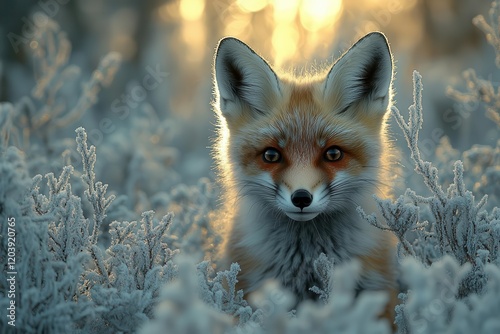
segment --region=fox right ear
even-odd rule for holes
[[[391,87],[393,74],[393,70],[392,55],[386,37],[381,33],[377,32],[373,32],[362,38],[349,49],[333,66],[327,76],[324,89],[325,98],[329,103],[339,114],[345,112],[353,105],[362,101],[367,102],[370,107],[365,110],[369,110],[376,115],[382,115],[386,113],[388,105],[391,99],[392,91]]]
[[[259,56],[245,44],[238,39],[229,37],[223,39],[219,42],[215,56],[214,69],[215,73],[216,101],[222,113],[226,117],[233,117],[238,115],[246,110],[250,109],[253,117],[259,114],[265,114],[277,100],[281,94],[280,89],[280,83],[277,76],[266,61]]]

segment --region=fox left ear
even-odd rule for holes
[[[228,37],[221,40],[218,46],[215,57],[214,68],[217,102],[223,115],[230,118],[239,116],[245,112],[253,116],[265,114],[279,98],[281,95],[279,79],[268,63],[243,42],[235,38]]]
[[[373,32],[362,38],[349,49],[333,66],[327,76],[324,88],[324,93],[325,101],[338,113],[344,113],[352,106],[360,102],[367,102],[369,111],[382,115],[386,112],[391,98],[391,86],[393,74],[393,68],[392,55],[386,37],[381,33],[377,32]]]

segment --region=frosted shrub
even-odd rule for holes
[[[500,138],[494,147],[483,145],[474,145],[471,149],[466,151],[462,155],[462,159],[465,167],[471,175],[465,179],[466,185],[472,188],[476,194],[483,195],[488,194],[490,198],[490,202],[497,203],[500,199],[500,159]],[[500,88],[496,86],[491,80],[484,79],[477,75],[474,69],[467,69],[463,74],[466,86],[466,91],[462,92],[450,87],[446,93],[457,102],[466,113],[474,106],[482,106],[485,108],[487,117],[493,121],[500,130]],[[493,46],[496,56],[495,66],[500,69],[500,27],[499,23],[500,11],[500,1],[497,0],[493,2],[487,20],[482,14],[474,18],[473,22],[477,27],[483,31],[489,44]]]
[[[403,280],[410,289],[401,295],[402,304],[396,307],[397,314],[396,321],[401,333],[473,332],[494,333],[500,330],[498,299],[498,285],[500,237],[500,212],[498,208],[500,171],[500,151],[498,142],[496,148],[485,146],[475,146],[461,154],[463,161],[457,160],[453,165],[452,173],[444,171],[444,182],[450,185],[443,191],[438,175],[445,168],[449,168],[451,160],[459,158],[458,152],[453,150],[447,140],[443,140],[437,150],[447,153],[440,163],[440,171],[430,163],[422,160],[418,146],[418,134],[422,124],[422,86],[420,74],[414,72],[414,104],[409,108],[410,116],[408,123],[395,107],[393,113],[406,138],[417,173],[421,175],[432,197],[421,196],[409,189],[395,201],[378,199],[379,207],[385,222],[379,222],[373,214],[369,216],[360,210],[361,214],[371,223],[381,228],[392,230],[398,237],[399,258],[404,262],[401,271]],[[473,70],[468,70],[464,74],[469,92],[463,94],[449,88],[449,94],[463,104],[482,102],[486,104],[488,116],[498,124],[498,93],[494,92],[491,82],[478,78]],[[475,19],[475,24],[480,26],[487,34],[488,40],[495,47],[498,55],[498,30],[498,22],[498,2],[494,2],[490,14],[491,26],[480,16]],[[478,202],[468,187],[481,197]]]
[[[71,44],[66,35],[60,28],[58,24],[41,13],[37,13],[41,23],[35,30],[31,45],[37,46],[29,50],[28,55],[32,57],[34,75],[36,83],[29,96],[25,96],[14,104],[4,103],[3,109],[10,109],[1,116],[11,125],[7,130],[6,144],[11,144],[23,149],[32,155],[29,167],[38,170],[34,163],[41,160],[45,155],[55,158],[50,152],[62,153],[66,148],[67,141],[58,141],[58,134],[65,128],[82,118],[89,109],[97,103],[98,95],[102,88],[110,85],[121,63],[121,56],[116,53],[110,53],[103,57],[97,68],[86,82],[82,83],[82,90],[68,91],[67,87],[77,87],[81,75],[79,67],[68,63],[71,52]],[[53,162],[42,160],[45,165]]]
[[[461,161],[454,162],[454,179],[446,191],[442,189],[438,177],[438,171],[432,164],[421,159],[418,144],[418,134],[423,122],[421,98],[422,84],[420,75],[415,71],[414,76],[415,91],[414,96],[414,103],[410,108],[410,118],[407,124],[397,109],[393,107],[393,113],[407,140],[416,172],[422,176],[425,184],[434,196],[424,197],[409,189],[394,202],[387,200],[378,200],[381,212],[390,230],[394,231],[400,241],[399,247],[400,255],[412,255],[418,257],[423,263],[430,264],[445,254],[451,254],[462,264],[468,262],[481,267],[489,256],[491,260],[496,261],[497,248],[500,241],[493,231],[487,211],[481,210],[487,201],[486,195],[477,203],[471,191],[466,190],[463,178],[464,169]],[[433,217],[433,221],[420,221],[419,216],[420,209],[419,205],[427,206]],[[406,237],[407,231],[416,231],[420,237],[411,244]],[[374,216],[365,216],[372,224],[381,227]]]
[[[156,311],[156,319],[148,324],[142,329],[141,333],[159,334],[167,332],[180,334],[223,333],[229,331],[232,326],[232,321],[230,316],[221,312],[221,308],[217,308],[215,300],[219,301],[217,306],[222,307],[222,302],[224,290],[220,288],[214,294],[210,289],[207,284],[211,284],[204,278],[200,278],[199,273],[197,274],[195,263],[188,257],[183,256],[176,259],[179,267],[179,278],[164,287],[161,296],[162,301]],[[200,295],[200,287],[204,293]]]
[[[400,297],[406,302],[397,308],[398,313],[397,320],[399,328],[404,332],[410,332],[418,326],[418,321],[412,321],[417,317],[423,318],[430,327],[425,327],[425,333],[442,332],[450,323],[450,319],[444,316],[454,315],[455,304],[467,297],[472,298],[483,295],[489,277],[495,275],[490,263],[499,264],[500,232],[499,209],[495,207],[490,213],[483,209],[487,199],[487,195],[477,202],[471,191],[467,190],[464,181],[464,168],[461,160],[454,163],[454,179],[445,192],[439,182],[438,171],[431,163],[422,160],[418,146],[418,134],[423,122],[422,113],[422,87],[421,76],[415,71],[414,76],[414,104],[409,108],[410,114],[409,122],[405,121],[397,108],[393,108],[393,113],[406,138],[417,173],[421,175],[425,184],[431,193],[431,197],[422,196],[409,189],[395,201],[378,199],[378,203],[384,223],[379,222],[375,215],[366,215],[360,208],[360,213],[373,225],[393,231],[399,239],[398,254],[400,259],[410,256],[417,259],[423,264],[430,267],[425,276],[412,274],[422,269],[413,269],[417,264],[404,266],[402,273],[410,289]],[[426,310],[417,306],[427,305],[444,291],[443,284],[450,290],[446,295],[448,299],[438,321],[433,321]],[[429,220],[422,220],[419,213],[427,209]],[[442,267],[450,268],[451,276]],[[416,234],[416,238],[411,237],[410,232]],[[485,272],[489,265],[490,275]],[[438,298],[439,304],[444,301]]]
[[[87,319],[95,313],[90,301],[78,291],[80,277],[89,258],[89,254],[85,250],[88,243],[88,222],[83,218],[80,198],[72,194],[68,179],[72,171],[71,167],[66,168],[57,180],[51,173],[46,176],[50,190],[47,196],[38,193],[38,184],[42,179],[38,175],[32,181],[28,178],[27,168],[21,152],[10,146],[1,156],[0,163],[2,182],[0,189],[0,214],[2,221],[7,221],[7,217],[16,217],[16,248],[17,296],[16,300],[17,312],[16,327],[19,331],[27,333],[43,332],[58,333],[71,331],[74,326]],[[2,309],[6,309],[9,301],[5,296],[6,270],[2,270],[0,274],[1,281],[0,286],[1,295],[0,302]],[[2,223],[0,247],[7,250],[7,224]],[[0,321],[2,331],[7,329],[7,319],[4,315]],[[0,255],[1,263],[6,264],[6,254],[2,251]]]
[[[95,181],[93,168],[96,158],[95,147],[88,148],[85,131],[79,127],[77,136],[78,150],[82,154],[83,180],[87,187],[85,194],[93,209],[92,219],[83,214],[81,199],[72,193],[70,179],[73,172],[73,166],[66,166],[58,178],[51,173],[46,175],[48,194],[40,193],[41,175],[35,176],[31,182],[27,176],[26,166],[19,151],[12,147],[2,154],[0,162],[3,178],[1,202],[2,206],[2,218],[17,217],[17,270],[19,279],[17,328],[27,333],[45,331],[52,333],[70,332],[78,329],[88,332],[100,333],[121,331],[131,331],[150,316],[161,286],[177,274],[171,259],[176,252],[169,249],[163,240],[173,217],[168,215],[158,222],[154,219],[152,211],[144,212],[142,222],[114,222],[111,228],[111,245],[105,252],[98,245],[99,225],[106,216],[106,211],[114,197],[106,197],[107,186]],[[6,225],[2,225],[2,235],[6,235]],[[2,271],[2,284],[6,281],[5,272]],[[9,300],[2,298],[2,307]],[[2,252],[2,260],[5,264],[5,256]]]
[[[493,83],[491,81],[480,78],[472,68],[463,73],[463,76],[466,81],[468,91],[464,93],[459,92],[451,88],[448,90],[448,94],[463,104],[473,103],[479,101],[485,104],[488,117],[500,127],[500,87],[495,91]],[[495,63],[497,68],[500,68],[500,24],[499,20],[500,14],[500,1],[496,0],[492,2],[487,21],[483,15],[479,15],[474,18],[473,22],[477,27],[483,31],[489,44],[493,47],[496,54],[496,59]]]

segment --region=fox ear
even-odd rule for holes
[[[393,71],[392,55],[386,37],[381,33],[377,32],[373,32],[362,38],[349,49],[333,66],[327,76],[324,88],[324,97],[328,104],[333,107],[337,113],[345,113],[350,107],[359,102],[368,102],[367,110],[382,115],[386,112],[392,95],[391,87]]]
[[[215,82],[217,101],[224,117],[233,117],[244,111],[249,109],[254,114],[264,114],[269,110],[281,94],[280,89],[280,83],[278,77],[265,60],[259,56],[250,48],[238,39],[229,37],[223,39],[219,42],[215,56],[214,68],[215,74]]]

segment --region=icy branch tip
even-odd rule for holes
[[[118,52],[112,51],[105,55],[101,62],[103,66],[108,66],[113,65],[115,66],[120,64],[122,60],[122,55]]]
[[[80,127],[75,130],[77,134],[76,138],[77,146],[77,151],[81,153],[80,150],[84,152],[88,151],[87,140],[87,134],[84,128]],[[95,149],[92,144],[89,151],[91,151]]]
[[[77,138],[80,138],[86,141],[87,134],[86,133],[85,129],[82,127],[78,127],[75,131],[77,134]]]
[[[417,83],[421,84],[421,81],[422,77],[420,73],[416,70],[414,70],[413,73],[413,79],[414,83],[415,83],[419,82]]]

